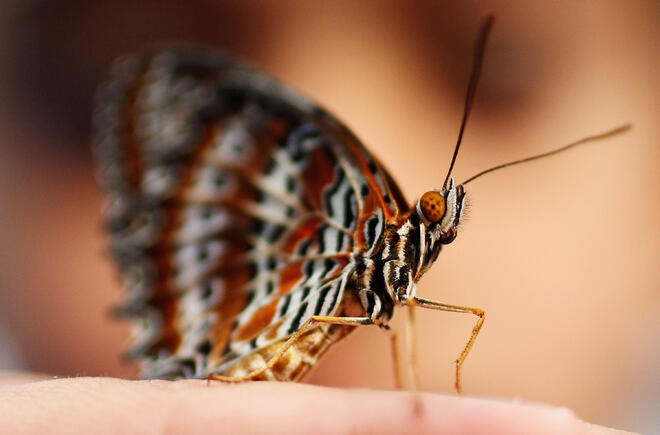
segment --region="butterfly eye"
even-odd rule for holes
[[[436,191],[428,191],[422,195],[419,202],[421,211],[426,218],[431,222],[437,222],[441,220],[445,213],[445,199],[442,194]]]

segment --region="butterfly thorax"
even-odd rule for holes
[[[462,215],[465,193],[462,185],[455,186],[452,179],[449,187],[440,191],[429,191],[424,194],[407,215],[401,217],[398,222],[391,222],[386,226],[378,247],[370,256],[361,255],[357,256],[353,288],[367,315],[378,325],[386,325],[392,317],[394,306],[407,304],[416,296],[416,284],[436,260],[443,245],[451,243],[455,238]]]

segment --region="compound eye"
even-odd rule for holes
[[[435,223],[441,220],[444,216],[446,207],[445,203],[445,199],[442,194],[436,191],[428,191],[422,195],[419,202],[421,211],[428,221]]]

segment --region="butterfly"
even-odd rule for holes
[[[405,306],[473,314],[476,324],[456,364],[456,388],[460,391],[461,367],[484,322],[484,310],[436,302],[416,295],[416,284],[434,263],[443,247],[455,240],[464,210],[466,182],[457,185],[450,176],[458,152],[458,144],[442,188],[428,191],[412,204],[408,202],[388,171],[341,122],[309,99],[259,70],[229,56],[198,47],[175,47],[124,57],[115,63],[109,80],[99,88],[94,121],[94,146],[100,182],[106,193],[105,227],[110,236],[110,250],[128,295],[119,313],[135,318],[134,344],[128,355],[140,360],[143,378],[208,378],[229,381],[302,379],[328,349],[360,325],[376,325],[386,330],[396,308]],[[493,21],[489,16],[479,35],[459,142],[463,132],[476,87],[485,41]],[[519,160],[484,171],[471,179]]]

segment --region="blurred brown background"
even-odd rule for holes
[[[649,432],[659,428],[660,306],[660,151],[659,140],[660,7],[657,1],[437,2],[347,1],[321,2],[285,1],[12,1],[0,3],[0,288],[0,369],[25,369],[63,375],[136,376],[135,368],[119,360],[128,335],[128,324],[112,320],[107,311],[122,297],[116,277],[104,254],[105,241],[99,226],[101,199],[96,187],[88,143],[92,93],[114,57],[162,40],[181,40],[204,43],[238,53],[320,102],[346,122],[395,175],[410,200],[442,182],[458,130],[473,43],[480,19],[491,10],[497,16],[473,113],[454,175],[459,181],[486,167],[544,151],[630,121],[636,125],[631,133],[535,163],[495,173],[470,185],[471,218],[419,287],[419,294],[451,303],[485,308],[486,325],[464,367],[464,389],[471,395],[514,397],[568,406],[590,422]],[[387,337],[375,328],[365,328],[334,348],[313,373],[308,382],[333,386],[391,388],[393,384]],[[452,393],[453,363],[469,334],[474,319],[449,313],[419,312],[417,336],[420,376],[423,389]],[[394,324],[402,328],[404,314],[398,312]]]

